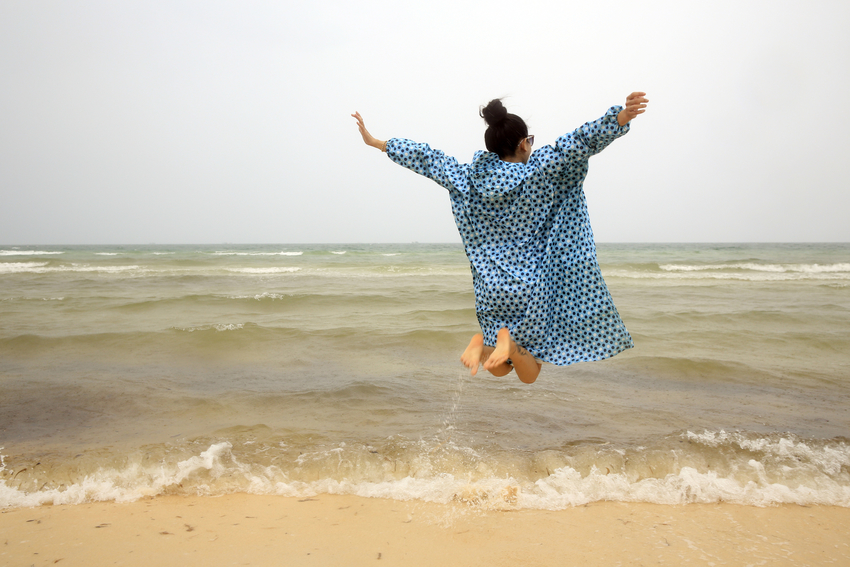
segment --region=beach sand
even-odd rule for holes
[[[850,565],[850,508],[825,506],[806,507],[793,505],[764,508],[725,504],[671,506],[635,503],[600,502],[559,511],[522,510],[512,511],[485,510],[460,503],[448,505],[331,495],[297,498],[237,494],[220,497],[165,496],[128,503],[113,502],[6,509],[0,515],[0,565],[84,565],[260,565],[430,566],[435,565],[527,566],[578,565]]]

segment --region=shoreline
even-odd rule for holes
[[[691,561],[697,564],[760,564],[779,565],[850,564],[850,507],[783,505],[765,508],[724,503],[675,505],[610,502],[598,502],[558,511],[531,510],[489,511],[460,503],[444,504],[324,494],[309,498],[238,494],[215,497],[160,496],[127,503],[104,502],[0,510],[0,564],[17,565],[237,565],[376,565],[428,566],[438,564],[465,565],[633,565],[650,563],[678,565]]]

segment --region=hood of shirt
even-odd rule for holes
[[[524,180],[528,176],[529,169],[526,164],[506,162],[500,159],[496,153],[484,151],[480,151],[475,154],[469,170],[469,176],[470,188],[485,197],[493,197],[514,191]]]
[[[494,267],[513,275],[516,280],[529,282],[536,278],[536,266],[543,248],[532,242],[538,229],[545,220],[551,199],[538,199],[537,194],[546,187],[534,182],[536,166],[502,161],[496,153],[480,151],[476,153],[468,171],[468,191],[465,196],[466,209],[474,237],[467,242],[470,259],[480,274],[487,274]]]

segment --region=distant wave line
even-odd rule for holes
[[[236,252],[218,251],[213,253],[214,255],[223,256],[299,256],[303,255],[303,251],[294,251],[286,252],[288,251],[276,252]]]
[[[14,256],[37,255],[58,255],[65,253],[61,251],[44,251],[32,250],[28,251],[14,250],[0,250],[0,256]]]
[[[48,262],[28,262],[24,263],[0,263],[0,273],[49,273],[72,272],[84,272],[124,273],[142,269],[139,265],[117,266],[101,266],[81,265],[73,264],[69,266],[48,266]]]
[[[214,330],[220,332],[227,331],[240,330],[244,328],[244,324],[238,323],[233,323],[231,324],[215,324],[203,325],[192,327],[174,327],[174,329],[179,331],[190,332]]]
[[[315,275],[325,278],[384,278],[465,276],[469,274],[466,268],[458,269],[442,267],[416,266],[405,268],[389,266],[375,266],[362,268],[307,266],[303,267],[291,266],[249,267],[206,266],[202,267],[192,266],[166,266],[148,265],[100,266],[85,264],[50,266],[48,262],[0,262],[0,274],[18,274],[101,273],[123,274],[129,276],[165,277],[172,276],[218,276],[291,274],[299,272]]]
[[[696,271],[643,272],[624,269],[602,269],[604,277],[634,279],[684,281],[710,280],[763,282],[802,281],[820,281],[829,282],[850,280],[850,272],[805,272],[801,271],[791,272],[732,272],[712,271],[706,270]]]
[[[235,273],[256,274],[268,274],[291,273],[300,271],[301,267],[275,267],[253,268],[241,267],[243,268],[224,268],[229,272]]]
[[[700,271],[723,270],[747,270],[761,272],[786,273],[787,272],[810,273],[835,273],[846,272],[850,273],[850,263],[820,264],[760,264],[748,262],[744,263],[728,263],[724,264],[692,265],[662,264],[659,268],[666,271]]]

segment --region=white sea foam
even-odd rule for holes
[[[0,250],[0,256],[14,256],[37,255],[60,255],[65,253],[61,251],[46,251],[30,250],[26,251],[20,250]]]
[[[383,266],[373,269],[351,269],[315,268],[309,269],[310,273],[320,274],[328,277],[358,279],[378,278],[382,279],[389,278],[415,278],[468,276],[469,268],[464,266],[456,268],[452,267],[406,267]]]
[[[279,300],[284,299],[289,296],[284,294],[265,292],[264,293],[251,296],[231,296],[230,299],[253,299],[259,301],[264,299]]]
[[[346,254],[346,251],[331,251],[332,254],[338,255],[342,255]]]
[[[0,264],[0,273],[22,273],[31,272],[48,265],[48,262],[5,262]]]
[[[95,253],[95,255],[106,256],[116,256],[121,254],[122,253],[106,252],[97,252],[99,253]]]
[[[234,273],[253,274],[269,274],[292,273],[300,271],[301,267],[271,267],[257,268],[241,267],[239,268],[225,268],[230,272]]]
[[[214,255],[225,256],[299,256],[303,255],[303,251],[293,251],[271,252],[240,252],[218,251],[213,253]]]
[[[192,327],[179,328],[175,327],[175,329],[182,331],[189,332],[215,330],[220,332],[238,330],[244,328],[244,324],[210,324],[208,325],[204,325]]]
[[[622,473],[609,474],[594,468],[589,475],[583,477],[568,466],[557,470],[551,475],[536,482],[534,488],[522,491],[518,503],[521,507],[552,509],[558,509],[603,500],[665,504],[708,503],[725,502],[761,506],[777,504],[797,504],[801,505],[826,504],[850,507],[850,487],[828,479],[821,479],[816,488],[799,484],[793,486],[770,482],[765,478],[763,465],[752,459],[748,464],[759,476],[758,480],[743,483],[735,479],[721,477],[715,471],[700,472],[691,467],[682,467],[677,473],[668,475],[663,478],[647,478],[635,480]]]
[[[141,267],[137,265],[117,266],[96,266],[81,264],[73,264],[69,266],[61,266],[48,269],[54,271],[81,272],[120,273],[136,271],[141,269]]]
[[[39,298],[31,297],[11,297],[7,298],[3,298],[2,301],[13,301],[11,302],[18,301],[62,301],[66,298],[62,297],[43,297]]]
[[[174,486],[199,471],[209,471],[214,478],[234,467],[226,467],[222,457],[229,456],[230,444],[225,442],[212,445],[199,455],[177,463],[173,466],[143,467],[135,462],[122,469],[105,468],[85,477],[81,482],[68,485],[62,488],[26,493],[6,485],[5,481],[0,481],[0,507],[32,507],[47,504],[77,504],[90,501],[105,501],[128,502],[147,496],[153,496],[163,493],[166,488]],[[197,487],[197,493],[204,493],[203,484]],[[237,463],[231,457],[230,461],[238,467]],[[0,464],[1,472],[6,464]]]
[[[723,502],[760,506],[781,504],[850,506],[850,486],[839,468],[849,458],[846,450],[815,450],[801,442],[737,438],[721,433],[687,434],[700,443],[739,443],[745,448],[750,442],[761,459],[751,458],[737,467],[737,478],[723,476],[712,470],[703,472],[685,465],[661,478],[647,478],[635,473],[603,471],[593,467],[586,475],[569,466],[558,467],[547,476],[532,482],[494,475],[471,480],[468,474],[433,473],[426,454],[412,475],[380,481],[357,480],[356,473],[339,478],[323,478],[309,482],[294,480],[278,467],[241,461],[234,456],[230,442],[216,442],[200,453],[176,462],[144,466],[132,460],[123,469],[101,468],[78,481],[61,487],[27,492],[0,480],[0,507],[38,506],[45,504],[73,504],[91,501],[111,500],[122,502],[165,493],[202,494],[211,495],[236,492],[304,497],[324,493],[444,503],[458,501],[483,508],[506,509],[526,508],[557,510],[599,501],[644,502],[660,504],[710,503]],[[775,481],[774,477],[783,470],[766,471],[764,449],[777,453],[786,452],[797,459],[835,462],[823,464],[828,469],[801,480]],[[295,459],[298,466],[309,465],[311,460],[335,459],[341,469],[348,464],[344,443],[337,448],[315,454],[304,454]],[[391,477],[392,463],[387,461],[385,473]],[[0,473],[4,470],[6,460],[0,455]]]
[[[818,264],[761,264],[745,262],[746,263],[733,263],[698,265],[665,264],[658,266],[665,271],[680,271],[684,272],[699,271],[734,270],[779,273],[809,273],[813,274],[826,273],[850,273],[850,263]]]
[[[84,264],[76,264],[57,266],[48,266],[48,262],[24,262],[22,263],[0,263],[0,273],[37,273],[41,274],[50,273],[69,272],[92,273],[121,273],[137,271],[141,269],[139,265],[117,266],[95,266]]]
[[[615,277],[637,279],[677,280],[681,281],[694,280],[716,280],[766,282],[775,281],[843,281],[850,280],[850,264],[809,265],[803,264],[736,264],[690,265],[667,264],[659,266],[661,272],[624,269],[603,269],[604,277]]]
[[[696,433],[688,431],[684,436],[688,439],[710,447],[732,446],[752,452],[762,453],[776,459],[792,459],[797,463],[808,463],[821,469],[829,475],[838,475],[843,467],[850,467],[850,452],[843,446],[843,450],[828,446],[821,448],[812,448],[806,443],[797,439],[782,437],[778,439],[754,438],[735,432],[729,433],[722,430],[717,432],[711,431]]]

